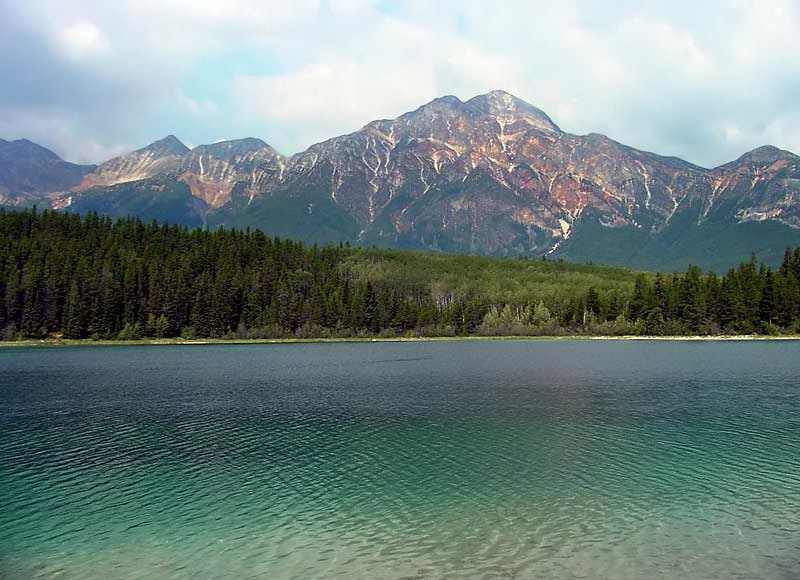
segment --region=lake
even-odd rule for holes
[[[792,341],[704,342],[605,341],[484,341],[443,342],[0,348],[0,579],[38,578],[406,578],[799,578],[800,562],[800,343]]]

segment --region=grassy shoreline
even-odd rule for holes
[[[705,335],[649,336],[630,335],[620,336],[593,335],[573,336],[526,336],[522,335],[504,336],[472,336],[414,337],[393,337],[389,338],[369,337],[247,339],[208,338],[204,339],[184,339],[180,338],[166,339],[112,340],[73,339],[30,339],[14,341],[0,341],[0,347],[61,346],[169,346],[223,344],[284,344],[307,343],[364,343],[387,342],[432,342],[455,341],[495,341],[499,340],[528,341],[598,340],[603,341],[745,341],[800,340],[800,335],[725,335],[709,336]]]

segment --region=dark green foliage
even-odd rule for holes
[[[234,337],[238,338],[383,336],[593,334],[693,334],[797,332],[800,319],[800,250],[786,250],[781,267],[774,271],[752,258],[721,277],[691,266],[684,274],[654,275],[624,269],[541,260],[503,259],[331,246],[319,247],[265,236],[262,232],[220,230],[213,232],[143,222],[133,218],[115,221],[90,213],[85,216],[33,210],[22,212],[0,210],[0,340],[53,337],[134,340],[146,337]]]
[[[146,221],[150,220],[176,222],[195,227],[203,226],[206,209],[203,202],[192,196],[191,190],[185,183],[155,178],[91,189],[74,198],[73,203],[68,207],[69,211],[85,214],[91,211],[116,218],[135,215]]]
[[[297,196],[276,195],[256,198],[250,204],[236,195],[233,196],[232,207],[226,207],[209,216],[209,222],[211,226],[224,224],[232,228],[243,227],[255,224],[277,236],[301,239],[307,243],[330,243],[344,239],[356,239],[360,228],[350,215],[332,201],[329,191],[320,191],[313,188],[304,188]]]

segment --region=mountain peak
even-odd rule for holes
[[[426,115],[437,114],[451,114],[455,112],[459,112],[463,110],[464,104],[458,97],[451,95],[447,95],[435,99],[423,105],[414,111],[405,115],[415,115],[421,113]]]
[[[453,95],[446,95],[434,99],[428,104],[434,104],[448,106],[453,106],[457,107],[463,105],[463,102],[457,97]]]
[[[494,90],[485,94],[475,96],[467,102],[476,107],[486,107],[498,112],[507,111],[513,111],[530,106],[520,99],[505,91],[501,90]]]
[[[162,157],[174,155],[180,156],[187,153],[191,150],[174,135],[171,134],[142,148],[138,151],[147,151],[151,152],[157,157]]]
[[[240,139],[219,141],[215,143],[200,145],[194,148],[193,151],[202,152],[207,152],[218,157],[225,157],[235,155],[240,155],[266,149],[273,150],[266,142],[257,138],[250,137]]]
[[[792,153],[778,148],[772,145],[764,145],[754,149],[743,156],[757,159],[774,160],[796,156]]]
[[[0,204],[20,204],[25,205],[29,202],[49,204],[49,199],[41,199],[40,195],[69,189],[81,181],[86,174],[95,166],[82,166],[64,161],[54,152],[27,139],[19,139],[8,141],[0,139]]]
[[[560,129],[545,112],[515,96],[503,90],[495,90],[483,95],[479,95],[467,101],[466,105],[486,114],[495,116],[506,115],[511,115],[523,117],[539,128],[548,132],[554,132],[561,133]]]
[[[750,166],[766,166],[781,160],[797,160],[798,158],[795,154],[771,145],[765,145],[756,148],[744,154],[734,161],[720,167],[720,169],[730,169],[735,167]]]
[[[0,141],[4,148],[6,154],[27,156],[41,160],[57,161],[61,161],[60,157],[52,151],[27,139],[18,139],[11,141]]]

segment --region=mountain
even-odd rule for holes
[[[552,257],[656,269],[680,268],[692,263],[721,271],[755,252],[768,263],[779,264],[786,246],[800,245],[800,157],[773,147],[761,147],[724,166],[708,170],[679,159],[640,151],[598,134],[579,136],[563,132],[545,112],[503,91],[494,91],[463,102],[452,95],[439,98],[395,119],[373,121],[354,133],[329,139],[287,159],[259,139],[244,139],[188,148],[173,136],[103,164],[66,187],[54,206],[79,211],[95,210],[118,216],[132,214],[191,225],[258,227],[270,234],[316,242],[343,241],[377,246],[505,256]]]
[[[658,269],[681,268],[691,262],[719,270],[735,264],[754,251],[771,263],[779,263],[785,247],[800,241],[796,212],[800,158],[776,149],[758,150],[729,165],[711,171],[675,158],[665,157],[627,147],[601,135],[576,136],[563,132],[544,112],[506,93],[497,91],[462,102],[454,97],[442,97],[396,119],[375,121],[356,132],[320,143],[289,159],[282,180],[244,208],[221,207],[211,217],[214,224],[258,225],[268,230],[315,240],[318,224],[313,212],[324,206],[328,239],[348,239],[369,245],[495,255],[547,256]],[[297,220],[288,227],[287,215]]]
[[[800,241],[800,157],[773,147],[762,147],[744,155],[735,161],[712,170],[696,168],[683,176],[682,181],[650,176],[647,183],[650,195],[650,205],[660,198],[675,205],[649,228],[633,227],[627,224],[620,227],[606,227],[602,218],[592,219],[593,210],[583,216],[574,233],[559,249],[559,254],[571,260],[586,260],[652,269],[678,269],[692,263],[718,271],[732,267],[735,261],[754,253],[771,265],[777,265],[784,248]],[[662,188],[667,188],[667,196],[663,196]]]
[[[53,152],[26,139],[11,141],[0,139],[0,205],[29,205],[38,201],[49,207],[52,194],[70,189],[80,183],[85,176],[96,168],[92,165],[78,165],[64,161]]]
[[[138,215],[144,218],[196,226],[204,225],[209,214],[216,209],[241,197],[251,199],[262,192],[279,174],[284,164],[284,158],[261,140],[250,138],[204,145],[189,149],[172,134],[137,151],[103,162],[55,206],[81,212],[92,210],[114,216]]]

